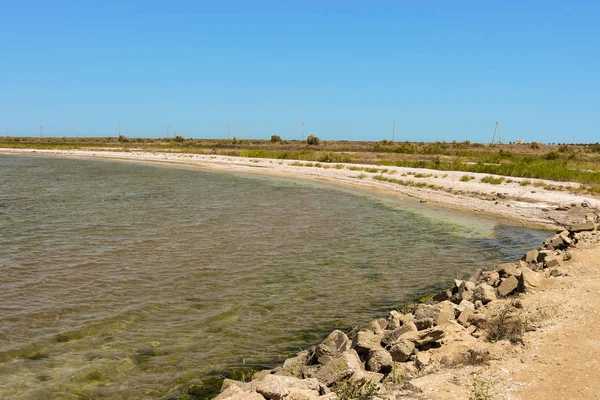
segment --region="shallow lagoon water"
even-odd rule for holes
[[[446,285],[451,279],[478,268],[517,258],[525,251],[542,243],[548,232],[501,225],[497,222],[390,197],[296,180],[131,163],[0,155],[0,398],[69,398],[72,394],[88,398],[158,398],[179,384],[246,368],[268,366],[321,339],[332,328],[347,328],[373,319],[430,288]]]

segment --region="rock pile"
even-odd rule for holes
[[[242,382],[226,379],[216,400],[316,400],[334,400],[340,398],[336,392],[342,383],[364,387],[366,383],[371,384],[373,399],[394,399],[401,390],[419,390],[419,378],[443,368],[492,359],[496,356],[484,339],[490,339],[491,320],[497,311],[493,305],[503,298],[536,290],[545,278],[568,275],[561,265],[572,257],[568,249],[578,243],[599,242],[600,238],[596,222],[587,221],[558,231],[539,248],[528,252],[517,262],[500,264],[488,269],[477,270],[469,279],[455,280],[452,288],[437,293],[428,304],[413,305],[410,310],[391,311],[387,318],[380,318],[356,328],[347,334],[338,330],[334,331],[321,343],[299,353],[294,357],[287,359],[281,367],[255,373],[251,382]],[[517,300],[511,303],[514,308],[522,307],[521,301]],[[511,346],[506,342],[500,346]]]

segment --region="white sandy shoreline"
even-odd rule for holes
[[[156,163],[225,171],[249,173],[314,180],[335,184],[378,191],[388,194],[411,197],[421,201],[472,213],[488,215],[507,222],[531,226],[546,227],[554,227],[580,221],[590,209],[581,207],[581,203],[591,208],[600,208],[600,200],[590,196],[570,193],[566,191],[549,190],[531,185],[525,186],[519,185],[525,178],[511,178],[513,182],[496,185],[480,182],[480,179],[490,174],[468,173],[457,171],[444,171],[399,167],[385,167],[372,165],[342,164],[344,168],[335,168],[333,164],[326,164],[332,168],[323,168],[292,165],[300,162],[296,160],[283,160],[199,154],[131,151],[15,149],[9,148],[0,148],[0,154],[53,156],[73,158],[85,158],[122,161]],[[416,187],[373,179],[378,174],[354,169],[356,168],[375,168],[388,170],[382,175],[388,178],[414,183],[423,183],[435,185],[435,189],[427,187]],[[570,183],[535,180],[546,185],[579,187],[578,183]],[[460,181],[465,174],[475,178],[467,182]],[[415,177],[414,173],[425,175],[427,177]]]

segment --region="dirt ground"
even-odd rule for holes
[[[500,360],[492,361],[487,365],[461,367],[446,369],[420,379],[419,386],[421,393],[400,398],[443,400],[475,399],[480,400],[502,399],[507,400],[541,400],[600,399],[600,243],[588,244],[579,244],[573,252],[573,259],[560,266],[569,276],[546,278],[536,292],[520,296],[525,309],[537,314],[539,328],[525,334],[523,345],[500,344],[492,351]],[[475,393],[488,396],[475,398]],[[479,386],[476,390],[473,386],[477,381]]]

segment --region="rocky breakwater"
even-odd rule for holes
[[[411,398],[426,389],[428,380],[437,373],[446,369],[489,362],[512,353],[521,342],[526,331],[537,329],[538,320],[534,314],[523,309],[523,295],[534,291],[547,279],[557,279],[569,273],[565,266],[571,258],[571,251],[580,243],[600,242],[597,215],[591,215],[586,222],[561,229],[545,241],[540,248],[528,252],[517,262],[505,263],[477,271],[467,279],[454,281],[454,287],[435,294],[427,304],[410,304],[400,310],[391,311],[387,318],[380,318],[347,333],[337,330],[333,332],[322,342],[286,360],[282,366],[254,374],[250,383],[226,379],[216,400],[310,400],[383,399]]]

